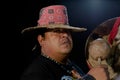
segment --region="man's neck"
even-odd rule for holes
[[[52,53],[48,55],[49,54],[42,53],[40,54],[55,61],[61,64],[66,64],[68,60],[68,56],[63,55],[59,55],[53,54]]]

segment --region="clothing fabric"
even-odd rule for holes
[[[41,55],[36,59],[34,60],[32,64],[30,64],[29,68],[25,71],[23,75],[22,75],[20,80],[73,80],[73,78],[70,73],[71,69],[72,71],[72,66],[75,65],[74,68],[76,68],[80,74],[82,76],[84,76],[85,75],[85,79],[79,79],[82,80],[95,80],[95,79],[88,75],[88,79],[87,76],[83,73],[83,71],[74,64],[70,65],[62,65],[62,64],[60,65],[56,63],[48,58],[45,57]]]

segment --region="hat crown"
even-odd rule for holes
[[[37,21],[39,26],[43,26],[53,24],[59,24],[68,25],[69,24],[68,21],[67,8],[65,6],[61,5],[50,5],[52,6],[45,7],[41,9],[39,16],[39,20]]]

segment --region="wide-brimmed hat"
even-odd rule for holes
[[[85,31],[88,29],[81,27],[74,27],[69,25],[68,19],[67,8],[63,5],[50,5],[52,6],[48,6],[41,9],[40,12],[38,22],[37,20],[38,25],[33,27],[29,27],[22,30],[22,34],[27,33],[35,32],[39,30],[39,31],[43,32],[44,29],[56,29],[56,28],[60,29],[58,28],[62,29],[66,29],[70,30],[74,32],[80,32]]]

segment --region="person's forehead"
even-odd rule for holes
[[[104,39],[95,39],[97,40],[94,40],[90,43],[94,44],[97,44],[106,43]]]

